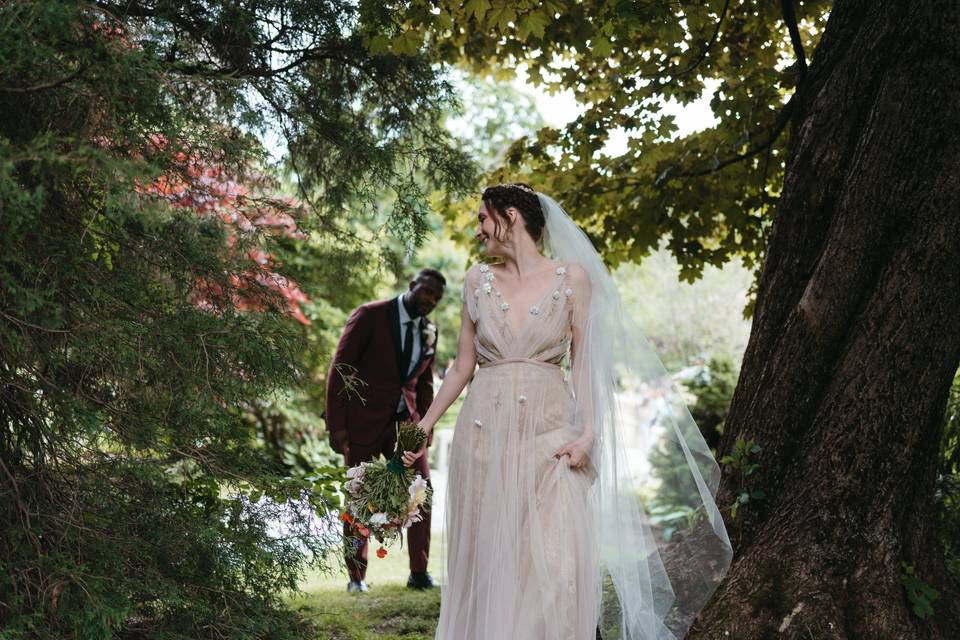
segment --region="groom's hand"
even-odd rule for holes
[[[349,464],[349,452],[350,454],[349,438],[346,432],[344,432],[335,438],[337,442],[337,447],[334,448],[336,452],[343,454],[345,464]]]

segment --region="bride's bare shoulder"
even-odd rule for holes
[[[579,262],[567,262],[566,266],[571,280],[575,282],[589,282],[589,275],[585,268]]]
[[[466,270],[464,276],[464,281],[471,284],[475,284],[483,279],[486,274],[491,273],[489,264],[482,262],[478,262],[469,266]]]

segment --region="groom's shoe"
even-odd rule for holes
[[[424,590],[434,588],[435,584],[431,576],[426,572],[411,572],[406,586],[411,589]]]
[[[347,586],[347,592],[350,593],[366,593],[369,589],[369,588],[366,582],[361,580],[362,581],[350,581]]]

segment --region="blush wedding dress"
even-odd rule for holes
[[[543,252],[557,261],[552,279],[533,306],[523,309],[512,307],[488,264],[473,265],[464,277],[464,310],[475,325],[474,347],[479,365],[457,419],[450,454],[445,526],[447,566],[436,640],[594,640],[598,635],[623,640],[674,640],[682,637],[731,564],[730,542],[714,500],[720,471],[680,395],[642,334],[624,317],[614,282],[589,240],[553,199],[538,193],[546,220]],[[588,425],[595,439],[589,462],[577,470],[552,454],[578,437]],[[582,344],[571,345],[575,334]]]

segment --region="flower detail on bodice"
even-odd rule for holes
[[[515,357],[533,359],[558,364],[567,353],[572,337],[572,289],[567,285],[571,270],[566,266],[552,268],[551,280],[530,306],[523,306],[525,313],[517,314],[518,308],[509,301],[498,286],[498,278],[489,265],[481,263],[469,276],[465,290],[475,292],[470,301],[470,311],[476,327],[475,345],[479,362]]]

